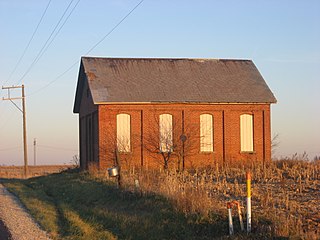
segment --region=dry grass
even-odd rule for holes
[[[132,191],[139,191],[142,195],[152,193],[161,195],[172,201],[178,210],[183,212],[187,215],[197,213],[207,218],[212,212],[222,215],[227,215],[226,202],[236,200],[244,207],[246,196],[245,171],[250,170],[253,176],[252,185],[252,198],[253,232],[262,234],[267,237],[296,237],[300,239],[319,239],[320,216],[319,212],[320,200],[320,162],[311,162],[285,159],[287,160],[275,161],[267,165],[248,163],[236,166],[217,163],[214,168],[183,172],[169,171],[165,172],[157,171],[137,171],[133,169],[122,173],[124,187]],[[234,218],[236,217],[236,211],[234,211]],[[234,219],[236,226],[238,222]]]
[[[28,166],[28,178],[40,176],[44,176],[49,174],[61,172],[65,170],[77,167],[76,165],[40,165],[36,166]],[[24,167],[22,166],[0,166],[0,178],[17,178],[22,179],[20,178],[25,178],[24,173]]]
[[[256,163],[248,162],[244,164],[217,164],[209,169],[200,169],[182,172],[172,171],[138,171],[134,169],[122,172],[122,189],[118,189],[114,179],[109,178],[105,171],[101,171],[94,165],[89,165],[89,173],[78,172],[75,170],[52,175],[24,180],[6,180],[4,183],[8,189],[16,194],[39,222],[43,228],[49,232],[54,239],[241,239],[319,239],[320,173],[320,161],[311,162],[285,159],[281,161],[275,161],[267,165],[260,165]],[[235,209],[233,210],[234,218],[235,236],[229,238],[228,230],[226,202],[236,200],[245,208],[246,190],[245,171],[251,170],[252,176],[252,234],[240,233],[240,228]]]
[[[50,235],[54,239],[78,240],[83,239],[97,240],[130,239],[152,240],[165,239],[201,239],[205,240],[212,239],[224,239],[228,238],[224,219],[222,222],[217,216],[204,219],[199,215],[186,215],[176,210],[171,202],[157,194],[142,195],[138,192],[134,192],[123,189],[118,189],[115,184],[100,177],[96,171],[93,175],[73,170],[67,172],[41,177],[23,180],[11,179],[3,182],[10,192],[14,192],[39,223]]]

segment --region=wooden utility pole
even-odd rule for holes
[[[8,91],[8,96],[7,98],[3,98],[3,100],[9,100],[14,106],[18,108],[18,110],[22,112],[23,116],[23,134],[24,152],[24,177],[27,178],[28,174],[28,162],[27,155],[28,157],[27,150],[27,142],[26,123],[26,116],[25,97],[24,86],[23,84],[20,86],[15,86],[3,87],[2,85],[2,89],[7,89]],[[12,98],[10,95],[10,89],[18,89],[16,88],[21,88],[22,90],[22,97],[16,97]],[[22,100],[22,109],[12,100],[19,100],[17,99]]]

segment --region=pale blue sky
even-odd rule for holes
[[[246,1],[190,0],[145,0],[117,29],[88,55],[95,56],[132,57],[182,57],[252,59],[278,100],[278,104],[272,105],[272,134],[279,134],[280,145],[276,152],[278,156],[285,156],[306,151],[312,159],[314,155],[320,155],[320,94],[320,1],[250,0]],[[29,162],[33,164],[33,139],[37,137],[37,164],[48,164],[69,163],[78,150],[78,117],[72,113],[79,63],[59,79],[56,78],[77,61],[108,32],[137,4],[140,0],[81,0],[70,17],[47,50],[22,81],[26,84],[27,122],[28,126]],[[33,33],[48,2],[47,0],[0,0],[0,27],[1,31],[0,44],[0,85],[20,84],[21,78],[32,63],[71,0],[52,0],[39,28],[24,57],[10,78],[11,73],[16,65]],[[0,164],[23,165],[22,142],[22,114],[8,101],[0,101]],[[34,94],[39,89],[57,79],[52,85]],[[6,92],[0,89],[0,97],[6,96]],[[71,2],[71,8],[76,5],[77,0]],[[21,93],[16,91],[17,96]]]

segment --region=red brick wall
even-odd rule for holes
[[[99,164],[101,168],[111,167],[114,163],[116,142],[116,115],[120,113],[130,114],[131,118],[131,153],[120,154],[120,159],[123,166],[131,166],[149,168],[160,168],[163,164],[160,154],[152,153],[146,149],[151,135],[155,139],[159,139],[159,134],[158,120],[160,114],[168,113],[173,115],[174,141],[179,152],[182,150],[182,143],[180,137],[184,126],[185,134],[188,138],[184,145],[185,157],[184,159],[185,167],[199,167],[213,164],[217,161],[242,161],[246,160],[263,161],[270,161],[271,155],[270,110],[270,104],[123,104],[113,105],[99,105],[98,112],[99,130]],[[206,153],[200,152],[200,139],[199,121],[200,115],[206,113],[213,115],[214,134],[214,151],[211,153]],[[240,115],[245,113],[253,115],[254,123],[254,153],[241,153],[240,148]],[[173,156],[170,163],[170,167],[178,167],[178,156]]]

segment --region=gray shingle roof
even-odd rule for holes
[[[208,59],[171,59],[139,58],[108,58],[82,57],[81,65],[78,82],[74,111],[78,113],[81,100],[81,82],[85,81],[84,76],[88,79],[89,87],[95,104],[120,102],[125,103],[158,102],[222,103],[275,103],[276,99],[252,61],[250,60],[230,60]]]

